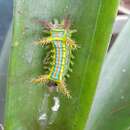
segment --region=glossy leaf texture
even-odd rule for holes
[[[123,30],[120,34],[109,53],[104,63],[100,79],[98,84],[98,88],[90,116],[86,130],[129,130],[130,128],[130,120],[129,115],[130,109],[130,105],[129,100],[130,102],[130,96],[129,92],[130,88],[130,50],[129,52],[130,44],[130,36],[129,38],[130,30],[130,19],[127,24],[125,26]]]
[[[15,0],[14,11],[14,24],[13,41],[9,67],[8,83],[7,90],[6,110],[5,115],[5,130],[42,130],[40,129],[48,130],[80,130],[84,129],[88,116],[92,102],[96,87],[99,76],[100,69],[108,46],[108,42],[111,34],[112,26],[115,17],[117,12],[118,0],[111,1],[111,6],[107,6],[110,4],[109,0],[42,0]],[[72,22],[72,28],[77,29],[77,33],[73,34],[73,39],[80,45],[80,49],[74,52],[75,58],[73,61],[74,62],[73,71],[70,75],[70,78],[67,79],[67,84],[68,88],[71,92],[72,98],[68,99],[61,94],[57,93],[53,93],[49,92],[46,85],[40,84],[32,84],[31,81],[34,78],[40,75],[46,73],[43,70],[43,60],[48,50],[44,47],[36,46],[33,42],[45,36],[43,32],[44,29],[39,25],[33,22],[33,19],[45,19],[51,21],[55,19],[62,21],[64,16],[68,15]]]

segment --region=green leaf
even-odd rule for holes
[[[114,45],[110,51],[104,63],[100,79],[98,85],[98,87],[96,95],[92,109],[88,123],[87,129],[85,130],[129,130],[130,128],[130,120],[129,116],[130,110],[130,93],[129,95],[130,87],[130,37],[130,20],[129,20],[122,32],[121,32]]]
[[[84,129],[85,125],[92,102],[102,62],[107,49],[113,22],[115,17],[118,3],[118,0],[111,1],[111,6],[107,6],[110,4],[109,0],[102,1],[102,0],[36,0],[15,0],[14,13],[14,26],[13,39],[12,50],[9,67],[9,71],[7,91],[6,109],[5,116],[5,130],[38,130],[42,129],[53,130],[80,130]],[[34,41],[42,37],[43,28],[39,25],[32,22],[32,18],[45,19],[50,21],[55,18],[61,20],[62,20],[65,15],[70,15],[73,24],[72,28],[79,30],[73,37],[77,42],[81,48],[75,52],[75,56],[73,70],[67,82],[68,89],[71,91],[72,99],[68,99],[61,94],[57,93],[49,93],[45,86],[41,84],[32,84],[31,81],[34,77],[45,73],[43,70],[43,66],[42,62],[46,54],[45,48],[40,47],[33,44]],[[60,106],[58,111],[52,111],[53,104],[57,106],[60,101]]]

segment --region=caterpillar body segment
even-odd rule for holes
[[[51,45],[52,47],[51,54],[49,54],[52,59],[50,62],[51,66],[49,69],[49,70],[48,74],[39,76],[38,78],[32,80],[33,83],[46,83],[48,86],[49,87],[57,88],[59,92],[63,93],[65,95],[70,98],[70,93],[67,89],[65,81],[65,77],[69,76],[68,75],[68,71],[72,71],[72,69],[70,69],[70,64],[74,63],[72,61],[73,56],[72,53],[73,48],[74,49],[77,48],[77,45],[74,40],[71,39],[72,32],[73,33],[77,31],[75,30],[70,30],[70,24],[69,20],[65,19],[64,20],[60,25],[56,19],[54,23],[54,24],[48,22],[43,20],[43,22],[41,19],[39,23],[43,25],[49,32],[50,36],[46,38],[44,38],[40,40],[35,42],[38,45],[46,45],[44,46]],[[47,59],[46,61],[48,61]]]

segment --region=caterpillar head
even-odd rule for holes
[[[36,20],[34,21],[40,24],[46,28],[47,30],[60,29],[69,30],[69,29],[71,25],[71,22],[70,21],[66,16],[63,21],[60,23],[59,23],[57,19],[56,20],[55,18],[53,23],[46,20]]]

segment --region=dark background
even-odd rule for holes
[[[0,50],[2,47],[3,43],[5,39],[5,36],[8,30],[10,22],[11,22],[13,9],[13,0],[0,0]]]
[[[10,23],[11,23],[13,12],[13,0],[0,0],[0,52],[3,45],[5,38],[6,35],[9,28]],[[1,89],[3,94],[1,96],[0,94],[1,99],[0,104],[0,123],[3,123],[3,115],[4,111],[3,113],[4,105],[5,100],[4,102],[5,97],[4,99],[5,88],[3,88]],[[4,87],[5,86],[0,86],[0,87]],[[1,127],[0,129],[1,130]]]

